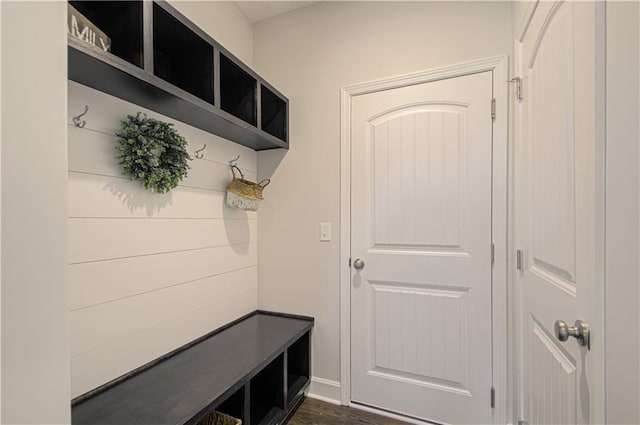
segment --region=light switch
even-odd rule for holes
[[[331,223],[320,223],[320,241],[331,241]]]

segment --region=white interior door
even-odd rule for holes
[[[572,424],[603,423],[603,344],[602,287],[603,205],[601,155],[603,144],[598,135],[601,116],[598,106],[598,28],[600,4],[589,2],[539,2],[521,44],[521,75],[524,79],[524,100],[520,103],[522,138],[516,149],[518,157],[518,183],[516,191],[519,213],[516,230],[518,248],[522,250],[521,271],[517,272],[522,298],[520,339],[521,353],[521,417],[531,424]],[[554,328],[556,321],[561,320],[571,327],[578,318],[591,326],[591,351],[575,337],[561,343]]]
[[[351,256],[354,261],[351,276],[351,397],[353,401],[441,423],[491,423],[490,389],[492,384],[491,268],[492,134],[491,104],[492,94],[492,75],[490,71],[356,96],[352,99],[351,152]]]

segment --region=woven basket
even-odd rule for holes
[[[263,190],[270,182],[269,178],[256,183],[246,180],[242,172],[237,166],[233,165],[232,167],[233,179],[227,189],[227,195],[226,202],[229,207],[253,211],[257,211],[259,207],[259,203],[263,200]],[[236,174],[236,170],[240,176],[239,179]]]
[[[242,421],[229,415],[224,414],[216,411],[213,411],[198,423],[198,425],[241,425]]]

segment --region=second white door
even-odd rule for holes
[[[513,285],[521,290],[520,327],[517,337],[520,347],[520,418],[532,424],[598,424],[604,422],[604,281],[603,275],[604,213],[603,170],[604,143],[600,125],[603,121],[602,82],[603,69],[602,48],[604,3],[591,1],[571,2],[558,1],[536,3],[520,45],[520,74],[524,83],[524,99],[516,104],[521,118],[515,122],[522,135],[515,147],[517,178],[515,197],[519,212],[516,223],[517,248],[521,250],[520,270]],[[590,344],[585,337],[573,338],[561,332],[563,323],[573,328],[577,319],[590,327]]]
[[[435,422],[458,423],[492,423],[490,396],[492,381],[491,257],[492,195],[492,129],[491,108],[493,72],[483,72],[357,96],[352,99],[351,142],[351,230],[352,281],[351,292],[351,399],[356,402]]]

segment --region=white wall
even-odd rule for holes
[[[507,53],[511,50],[511,4],[503,2],[323,2],[257,24],[254,28],[254,63],[256,70],[290,99],[290,150],[285,154],[279,151],[260,152],[258,156],[259,178],[272,176],[272,182],[265,194],[259,222],[259,308],[310,315],[316,318],[313,336],[313,391],[330,398],[339,399],[340,355],[339,344],[340,304],[339,267],[350,254],[339,252],[340,183],[340,89],[347,85]],[[319,241],[319,222],[333,223],[333,241],[328,243]]]
[[[170,4],[212,37],[246,64],[252,67],[253,59],[253,27],[251,23],[235,4],[230,1],[205,1],[169,0]]]
[[[66,19],[66,2],[16,2],[2,1],[0,5],[2,12],[2,131],[1,164],[2,278],[2,424],[28,423],[35,424],[69,423],[70,419],[69,396],[69,369],[66,270],[66,202],[67,133],[65,124],[67,56],[65,25]]]
[[[232,176],[227,162],[240,155],[239,165],[248,179],[255,179],[257,163],[255,151],[76,83],[70,82],[67,121],[69,135],[68,200],[68,236],[70,345],[72,398],[82,394],[156,358],[257,308],[257,214],[231,209],[225,206],[225,189]],[[205,158],[192,161],[188,176],[177,188],[164,195],[152,193],[123,177],[115,156],[115,133],[119,128],[120,120],[139,111],[145,112],[152,117],[175,123],[175,128],[188,140],[190,153],[206,144]],[[241,59],[250,63],[252,54],[252,32],[248,21],[232,3],[178,2],[175,6]],[[71,118],[84,110],[84,104],[91,106],[83,129],[73,126]]]
[[[638,307],[640,300],[640,225],[639,221],[640,137],[640,76],[640,5],[636,2],[608,2],[606,7],[607,45],[607,79],[606,83],[607,97],[606,208],[606,409],[607,423],[631,424],[640,422],[640,332],[640,317]]]

